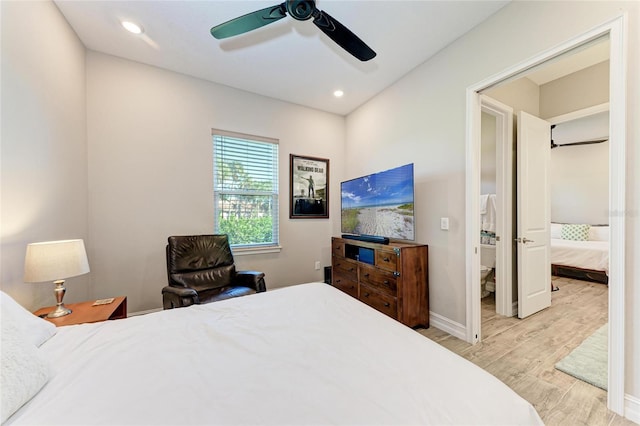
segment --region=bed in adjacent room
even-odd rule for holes
[[[525,425],[542,423],[535,409],[515,392],[490,374],[411,329],[324,283],[309,283],[222,301],[99,323],[60,327],[38,347],[30,343],[40,361],[31,368],[41,368],[47,376],[46,384],[6,421],[11,425],[138,425],[255,424],[288,425],[320,424],[369,425],[377,424],[438,425]]]
[[[609,258],[609,226],[605,225],[571,224],[563,224],[551,223],[551,254],[552,274],[602,283],[608,283]]]

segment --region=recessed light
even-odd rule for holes
[[[134,34],[139,34],[143,33],[143,29],[141,26],[130,21],[122,21],[122,26],[128,31]]]
[[[344,94],[345,93],[341,90],[335,90],[333,93],[335,97],[339,97],[338,98],[343,96]]]

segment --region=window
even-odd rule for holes
[[[230,243],[235,248],[267,248],[279,246],[278,203],[278,140],[217,130],[213,130],[214,159],[214,199],[215,233],[228,234]]]

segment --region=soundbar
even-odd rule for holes
[[[389,244],[389,238],[380,236],[364,235],[357,235],[343,234],[341,238],[374,243],[383,244]]]

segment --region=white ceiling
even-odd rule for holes
[[[556,58],[548,61],[544,63],[535,70],[527,73],[525,77],[535,83],[539,86],[607,60],[608,60],[610,55],[608,38],[604,37],[579,47]]]
[[[277,1],[220,0],[204,1],[162,1],[152,0],[136,1],[54,0],[58,7],[88,49],[156,66],[266,96],[343,115],[349,113],[504,6],[509,1],[353,0],[317,0],[316,7],[325,11],[352,31],[377,52],[377,56],[369,62],[361,62],[344,51],[318,29],[311,21],[297,21],[288,16],[272,24],[246,34],[223,40],[216,40],[210,34],[210,28],[228,20],[253,11],[278,4]],[[136,36],[124,31],[120,24],[120,20],[131,20],[144,26],[144,34]],[[335,98],[332,94],[337,88],[346,92],[342,98]]]

